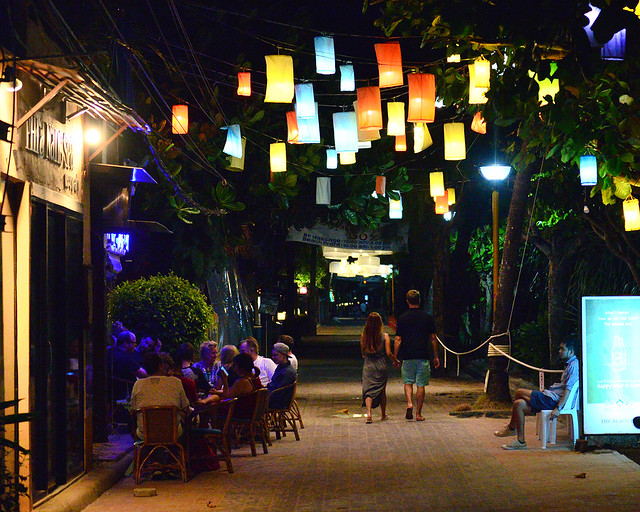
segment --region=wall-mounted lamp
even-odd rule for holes
[[[99,143],[102,137],[100,131],[94,128],[92,128],[85,131],[85,140],[87,144],[92,145]]]
[[[21,80],[16,77],[15,67],[10,66],[6,66],[2,77],[0,80],[4,89],[9,92],[17,92],[22,88],[23,84]]]

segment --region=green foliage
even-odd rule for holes
[[[199,290],[187,281],[171,274],[165,276],[159,275],[122,283],[108,295],[108,317],[110,322],[119,320],[136,334],[151,333],[159,336],[166,348],[171,349],[186,341],[195,345],[207,339],[214,320],[213,311],[206,298]]]
[[[26,482],[27,478],[21,475],[16,476],[7,466],[11,457],[16,451],[20,454],[25,455],[29,453],[26,449],[6,437],[6,425],[15,424],[32,419],[33,415],[29,413],[1,415],[0,418],[0,465],[0,510],[8,512],[19,510],[19,496],[27,496],[27,491]],[[13,408],[17,409],[19,400],[12,400],[8,401],[0,402],[0,410],[5,410],[8,408]]]
[[[547,321],[544,315],[537,321],[522,324],[515,332],[513,336],[512,353],[513,357],[519,360],[536,367],[548,368],[549,364],[549,342]],[[537,379],[537,374],[533,375],[532,371],[532,377]]]

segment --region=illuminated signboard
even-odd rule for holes
[[[582,297],[582,371],[584,391],[583,402],[584,434],[639,434],[640,430],[633,425],[633,418],[640,415],[640,297]]]
[[[104,247],[108,252],[122,256],[123,256],[129,252],[129,245],[130,235],[122,233],[104,233]]]

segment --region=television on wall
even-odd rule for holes
[[[611,434],[640,434],[640,428],[634,426],[633,418],[640,416],[640,297],[625,296],[607,297],[582,297],[582,345],[583,413],[584,433],[588,435]]]

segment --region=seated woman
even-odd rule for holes
[[[188,343],[183,343],[178,348],[175,359],[177,362],[184,376],[192,379],[196,384],[198,391],[205,394],[209,392],[211,385],[207,380],[201,369],[194,367],[193,362],[194,354],[193,347]]]
[[[193,365],[194,369],[200,369],[205,376],[207,382],[211,385],[213,385],[215,376],[220,364],[218,360],[218,343],[214,341],[206,341],[201,343],[199,352],[200,356],[200,360]]]
[[[239,350],[233,345],[225,345],[220,351],[220,364],[213,379],[212,385],[216,389],[222,389],[222,375],[224,372],[220,369],[223,367],[227,370],[225,375],[229,386],[233,385],[239,376],[233,367],[233,358],[239,354]]]
[[[242,353],[237,355],[233,358],[232,369],[238,376],[234,383],[230,386],[228,382],[228,377],[222,369],[219,373],[220,382],[222,383],[221,389],[212,389],[208,397],[200,402],[204,404],[210,404],[228,398],[235,398],[243,396],[263,387],[259,378],[260,370],[254,366],[253,361],[250,355]]]

